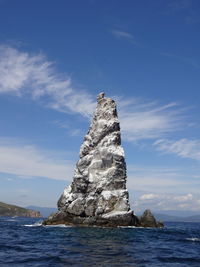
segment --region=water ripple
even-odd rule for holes
[[[200,224],[196,223],[168,223],[165,228],[161,229],[129,228],[111,228],[67,227],[63,225],[52,227],[45,227],[41,225],[41,221],[37,219],[26,218],[26,219],[16,217],[14,221],[7,218],[0,218],[0,266],[15,266],[19,267],[28,266],[54,266],[62,267],[71,265],[74,266],[116,266],[151,267],[168,266],[172,267],[181,266],[181,267],[188,266],[200,267],[200,258],[199,254],[200,248]]]

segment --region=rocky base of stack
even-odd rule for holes
[[[162,222],[158,222],[149,210],[146,210],[142,216],[138,217],[133,214],[133,211],[125,212],[112,213],[101,216],[83,217],[79,216],[75,216],[72,214],[64,212],[58,212],[49,216],[44,222],[43,220],[43,225],[56,225],[63,224],[73,226],[77,226],[100,227],[116,227],[125,226],[148,227],[154,227],[159,228],[164,226]]]
[[[87,217],[75,216],[72,214],[64,212],[58,212],[52,215],[47,219],[43,222],[43,225],[53,225],[62,224],[78,226],[95,226],[112,227],[123,226],[136,225],[137,223],[137,218],[133,213],[132,211],[128,211],[130,212],[126,212],[112,213],[101,216],[95,216]]]

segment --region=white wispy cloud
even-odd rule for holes
[[[190,201],[195,198],[194,197],[193,194],[189,193],[185,194],[179,194],[175,195],[171,194],[163,194],[147,193],[149,194],[144,194],[139,197],[139,201],[144,202],[149,202],[149,200],[157,202],[163,200],[161,201],[165,200],[169,201],[170,199],[174,204],[176,201],[176,204],[182,202],[180,203],[185,203]]]
[[[200,167],[190,165],[190,169],[186,166],[181,165],[176,167],[150,165],[152,166],[144,165],[135,165],[127,164],[128,177],[127,184],[129,189],[135,191],[145,191],[149,190],[155,194],[160,194],[160,193],[164,194],[168,192],[175,193],[177,192],[177,188],[179,188],[179,193],[186,194],[187,191],[190,190],[190,193],[197,193],[199,189],[197,189],[200,185],[200,175],[199,177]]]
[[[150,193],[149,194],[145,194],[141,195],[139,199],[143,201],[143,200],[147,201],[145,200],[151,200],[156,199],[160,196],[158,194]]]
[[[147,208],[147,207],[153,209],[154,211],[157,210],[182,210],[189,209],[192,211],[200,211],[199,200],[199,194],[194,195],[190,193],[182,194],[177,194],[167,193],[161,194],[149,192],[141,195],[137,198],[136,197],[135,204],[133,204],[133,206],[135,205],[137,211],[141,211]]]
[[[42,177],[59,180],[71,181],[73,176],[74,163],[63,159],[60,159],[55,151],[46,151],[39,149],[34,145],[20,144],[12,140],[6,139],[0,139],[0,172],[9,174],[13,174],[23,178],[36,177]]]
[[[161,55],[167,57],[172,58],[179,61],[186,63],[198,69],[200,68],[200,65],[199,64],[194,58],[182,56],[175,55],[170,53],[162,52]]]
[[[173,11],[178,11],[188,8],[191,4],[191,0],[172,0],[167,2],[169,3],[167,4],[168,8],[169,8]]]
[[[66,129],[67,134],[71,136],[80,136],[81,134],[81,129],[79,128],[74,128],[70,121],[68,120],[69,121],[65,120],[67,121],[54,120],[56,121],[52,121],[52,123],[58,126],[58,127]],[[82,134],[83,136],[83,133]]]
[[[125,104],[123,104],[123,100],[119,102],[119,115],[123,137],[124,138],[129,141],[136,141],[142,139],[154,139],[160,136],[166,135],[168,133],[175,131],[180,130],[183,122],[183,118],[181,114],[181,110],[179,110],[177,103],[170,103],[166,105],[160,105],[154,102],[146,102],[136,99],[134,100],[125,101]]]
[[[166,172],[160,173],[155,169],[155,172],[149,173],[149,175],[146,171],[148,170],[141,171],[143,172],[131,173],[129,172],[128,176],[127,185],[130,190],[140,190],[138,191],[146,190],[148,187],[148,190],[152,190],[157,193],[160,192],[165,192],[169,191],[173,192],[177,190],[178,189],[175,188],[180,187],[180,191],[184,191],[186,187],[190,186],[191,187],[189,179],[188,181],[181,180],[180,177],[176,177],[175,174],[171,174]],[[195,190],[196,192],[196,188],[193,188],[193,192]],[[126,167],[129,168],[129,166]],[[192,185],[195,186],[195,184]]]
[[[164,153],[171,153],[176,155],[182,158],[188,158],[200,161],[200,140],[191,140],[184,138],[177,141],[165,140],[166,139],[157,140],[154,144],[154,145],[158,151],[160,151]]]
[[[125,38],[132,39],[133,37],[133,35],[128,32],[123,31],[119,30],[112,30],[112,34],[116,36],[117,37],[121,38]]]
[[[121,39],[125,39],[129,41],[134,44],[137,44],[137,42],[132,34],[128,32],[120,30],[115,29],[110,32],[117,38]]]
[[[192,200],[193,199],[193,195],[190,193],[189,193],[185,195],[175,196],[173,199],[179,202],[187,202],[188,200]]]
[[[35,101],[39,101],[44,105],[50,108],[55,109],[61,112],[72,112],[87,117],[91,117],[96,105],[94,98],[90,93],[82,91],[72,86],[72,82],[69,76],[59,73],[55,68],[53,62],[48,61],[44,55],[40,54],[32,54],[18,50],[14,48],[6,46],[0,46],[0,93],[5,94],[13,94],[17,96],[23,97],[24,95],[29,96]],[[142,139],[148,139],[163,138],[164,135],[172,131],[178,130],[182,121],[178,108],[177,103],[170,103],[165,105],[161,105],[155,102],[148,101],[144,101],[137,99],[119,99],[119,114],[123,136],[127,141],[134,141]],[[79,132],[76,131],[71,134],[76,134]],[[130,35],[124,33],[127,37]]]
[[[86,92],[80,91],[76,92],[76,88],[73,88],[71,80],[69,76],[60,74],[54,67],[54,64],[46,59],[44,55],[40,54],[33,55],[29,53],[23,52],[8,46],[0,46],[0,93],[7,93],[16,94],[17,96],[30,95],[33,99],[37,100],[45,98],[46,104],[44,105],[62,112],[72,112],[79,113],[87,117],[91,115],[95,106],[92,96]]]

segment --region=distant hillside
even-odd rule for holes
[[[153,213],[157,220],[162,221],[170,221],[168,222],[172,221],[170,222],[181,221],[179,220],[183,218],[182,217],[169,215],[165,214],[158,213],[157,215],[157,213]]]
[[[155,216],[157,220],[163,221],[167,222],[165,221],[172,222],[200,222],[200,215],[196,215],[184,217],[175,216],[163,214],[158,214],[154,213]]]
[[[51,214],[56,212],[57,210],[56,208],[46,207],[33,206],[29,206],[25,208],[30,209],[38,211],[42,214],[43,217],[47,217]]]
[[[154,213],[157,214],[163,214],[176,217],[183,217],[187,218],[185,217],[200,215],[200,212],[189,210],[155,210]]]
[[[42,217],[39,211],[35,211],[30,209],[23,208],[15,205],[5,204],[7,203],[0,202],[0,216],[9,216],[14,217],[12,216],[23,217]]]
[[[184,218],[185,220],[185,222],[200,222],[200,215],[194,215],[196,216],[191,216]]]

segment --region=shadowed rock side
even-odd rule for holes
[[[155,217],[153,215],[149,209],[145,210],[145,211],[142,216],[138,218],[139,222],[139,225],[142,227],[162,227],[165,225],[162,222],[156,221]]]
[[[50,216],[43,224],[60,224],[94,226],[120,226],[139,225],[139,221],[130,208],[128,192],[126,188],[126,165],[124,155],[124,151],[121,145],[121,139],[120,130],[115,101],[109,98],[105,98],[103,92],[97,96],[97,107],[89,130],[80,149],[80,158],[76,165],[72,184],[66,188],[58,201],[58,212]]]

